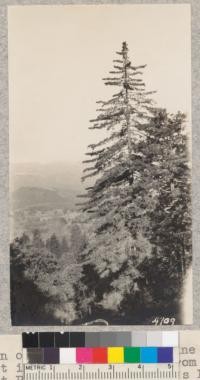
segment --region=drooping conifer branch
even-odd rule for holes
[[[136,153],[138,140],[145,137],[145,119],[147,122],[152,104],[150,96],[153,92],[149,92],[145,91],[145,83],[141,77],[142,71],[147,65],[132,65],[128,55],[128,47],[126,42],[123,42],[121,51],[116,53],[121,57],[114,60],[114,67],[103,80],[106,86],[120,87],[120,91],[114,94],[111,99],[105,101],[101,100],[97,101],[99,107],[97,110],[98,114],[96,118],[89,120],[93,124],[88,129],[95,130],[103,129],[108,131],[108,135],[100,141],[94,144],[90,144],[86,155],[90,157],[83,162],[88,165],[84,170],[83,181],[98,175],[102,176],[94,185],[92,189],[89,193],[89,198],[95,202],[98,209],[98,201],[94,195],[101,190],[109,192],[110,186],[118,184],[123,187],[127,184],[132,186],[134,179],[134,173],[137,169],[138,159]],[[88,212],[90,209],[90,201],[88,204]]]

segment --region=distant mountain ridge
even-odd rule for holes
[[[35,207],[38,208],[47,206],[51,208],[56,208],[65,206],[65,204],[67,205],[66,199],[62,197],[58,194],[56,190],[51,190],[43,188],[33,187],[24,187],[17,189],[13,194],[13,200],[12,204],[14,209],[22,209]]]
[[[22,209],[31,207],[35,207],[39,209],[43,207],[54,208],[65,207],[71,209],[75,209],[75,204],[77,201],[77,195],[84,192],[84,188],[81,182],[82,168],[82,164],[57,163],[49,164],[32,164],[30,163],[26,164],[15,164],[10,166],[10,181],[11,203],[13,209]]]

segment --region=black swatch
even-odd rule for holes
[[[62,333],[56,332],[55,335],[55,347],[69,347],[69,332],[66,332]]]
[[[70,332],[70,347],[85,347],[85,333],[83,332]]]
[[[43,333],[39,333],[39,347],[54,347],[54,333],[46,332],[41,332]]]
[[[35,333],[22,333],[22,342],[23,348],[29,348],[29,347],[31,348],[38,347],[38,334],[37,332]]]

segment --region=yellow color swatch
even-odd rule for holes
[[[108,347],[108,363],[124,363],[124,348],[122,347]]]

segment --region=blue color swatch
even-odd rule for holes
[[[158,348],[158,363],[172,363],[173,361],[173,348],[171,347],[160,347],[162,348]]]

